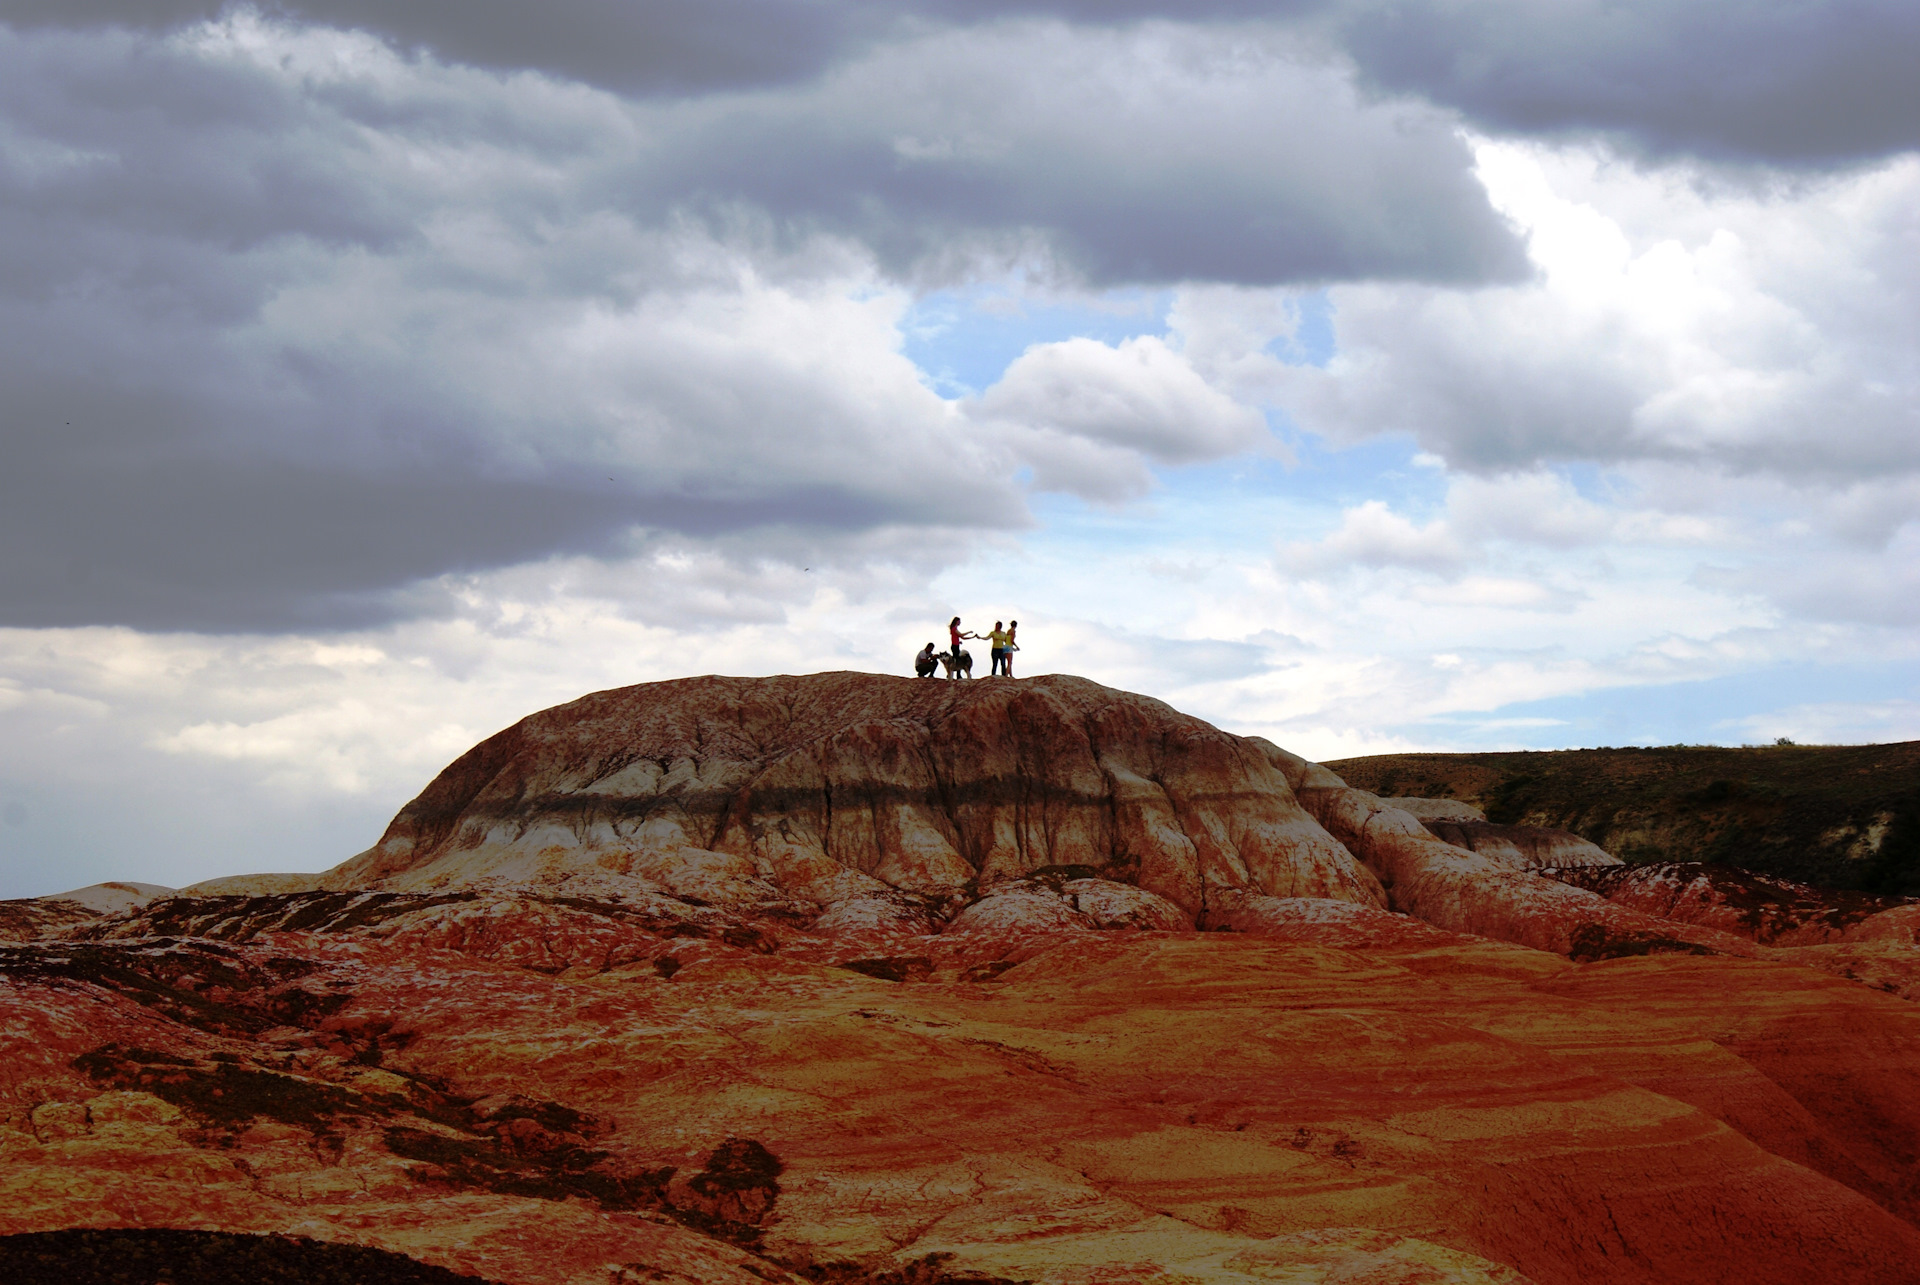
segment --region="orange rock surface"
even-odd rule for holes
[[[1594,844],[1566,831],[1540,827],[1500,825],[1481,820],[1423,816],[1419,818],[1429,832],[1453,845],[1484,854],[1497,855],[1518,868],[1616,866],[1623,863]],[[1401,806],[1402,800],[1381,800],[1386,806]]]
[[[1501,852],[1481,853],[1443,841],[1411,814],[1388,806],[1371,794],[1343,786],[1322,767],[1326,780],[1304,776],[1295,783],[1300,799],[1319,821],[1381,879],[1392,907],[1447,929],[1484,935],[1580,959],[1596,959],[1651,951],[1756,954],[1751,940],[1713,928],[1681,923],[1618,905],[1593,892],[1534,874],[1520,859]]]
[[[530,719],[466,755],[405,810],[376,849],[323,877],[327,891],[162,897],[111,915],[16,917],[23,940],[0,948],[0,1234],[82,1227],[161,1227],[290,1235],[377,1248],[511,1285],[635,1282],[1180,1282],[1429,1285],[1433,1282],[1914,1282],[1920,1244],[1920,1007],[1847,976],[1826,951],[1890,961],[1916,954],[1912,906],[1859,921],[1844,940],[1790,949],[1637,910],[1433,836],[1416,818],[1265,742],[1228,736],[1152,702],[1066,678],[964,686],[830,675],[808,680],[704,680],[608,693]]]
[[[1894,923],[1911,922],[1920,909],[1904,907],[1898,898],[1822,890],[1774,877],[1728,867],[1694,863],[1658,863],[1606,868],[1586,867],[1553,870],[1553,878],[1600,893],[1612,902],[1676,921],[1707,925],[1767,944],[1808,945],[1892,935]],[[1875,925],[1868,922],[1888,911],[1902,911]]]
[[[726,904],[786,897],[821,903],[890,889],[953,897],[1044,867],[1084,866],[1153,892],[1195,915],[1223,894],[1327,897],[1379,904],[1376,879],[1299,807],[1285,779],[1256,743],[1218,731],[1159,702],[1063,675],[1016,682],[941,683],[843,673],[772,679],[698,678],[602,692],[532,716],[473,748],[400,813],[376,847],[326,876],[326,887],[415,889],[466,886],[485,880],[603,888],[619,883]]]

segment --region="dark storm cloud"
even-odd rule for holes
[[[152,319],[173,333],[141,350],[96,313],[60,305],[0,309],[0,439],[9,444],[0,478],[0,626],[111,624],[210,631],[353,627],[412,613],[419,603],[399,591],[418,581],[563,555],[620,556],[646,531],[705,537],[796,531],[828,536],[898,525],[1020,521],[1018,501],[1005,486],[958,461],[945,476],[912,463],[916,434],[869,452],[865,470],[769,451],[754,459],[750,429],[791,424],[766,418],[776,404],[800,420],[821,392],[723,357],[656,373],[657,402],[634,396],[635,407],[674,415],[672,426],[604,447],[605,424],[581,425],[570,407],[522,426],[478,395],[467,397],[397,377],[369,351],[344,351],[329,369],[299,351],[274,351],[275,334],[182,312]],[[455,346],[446,356],[480,365],[500,354]],[[730,402],[717,413],[689,404],[719,388]],[[850,414],[838,426],[853,439],[874,426],[862,425]]]
[[[1372,85],[1457,109],[1482,129],[1521,135],[1599,133],[1644,153],[1814,168],[1884,155],[1920,145],[1920,6],[1904,0],[1503,0],[1472,4],[1353,0],[937,0],[890,5],[859,0],[562,0],[536,6],[509,0],[281,0],[260,8],[289,19],[368,31],[403,48],[492,69],[530,68],[629,94],[660,95],[793,84],[814,77],[888,40],[945,27],[963,28],[1010,18],[1053,18],[1088,25],[1230,22],[1293,26],[1344,48]],[[203,0],[5,0],[0,16],[20,26],[110,24],[162,31],[214,16],[232,7]]]
[[[315,114],[258,69],[147,50],[131,36],[8,42],[0,75],[0,118],[13,145],[0,160],[0,282],[14,292],[36,279],[57,283],[91,271],[114,271],[114,259],[142,255],[141,244],[159,238],[212,255],[230,255],[278,238],[301,237],[332,244],[388,245],[411,232],[413,212],[400,194],[356,175],[362,151],[339,121]],[[227,291],[238,278],[230,263],[207,264],[204,276],[228,278],[214,290]],[[191,270],[189,253],[164,266],[150,258],[150,269],[162,275]]]
[[[783,85],[817,74],[888,36],[936,25],[967,25],[1009,17],[1052,17],[1097,24],[1153,19],[1184,21],[1266,19],[1325,8],[1328,0],[1198,0],[1172,8],[1163,0],[834,0],[550,0],[538,5],[509,0],[260,0],[251,7],[274,17],[370,32],[405,50],[427,50],[443,59],[496,70],[531,69],[625,93],[652,95]],[[239,7],[230,0],[0,0],[0,19],[23,28],[113,26],[158,33],[216,18]]]
[[[368,31],[408,50],[428,50],[446,60],[493,69],[532,69],[622,92],[652,94],[783,83],[815,73],[872,36],[889,20],[882,6],[830,0],[549,0],[535,5],[516,0],[268,0],[254,8],[295,21]],[[0,17],[24,28],[114,26],[162,32],[217,17],[237,6],[213,0],[5,0]]]
[[[10,449],[0,485],[0,624],[100,623],[216,630],[350,625],[409,609],[406,586],[437,576],[568,555],[618,553],[646,530],[702,538],[799,530],[845,535],[891,527],[1016,526],[1024,521],[1011,428],[960,431],[849,293],[873,287],[866,258],[817,234],[857,239],[900,274],[955,255],[1033,252],[1095,281],[1403,276],[1471,282],[1516,271],[1519,247],[1471,180],[1466,149],[1431,112],[1359,103],[1337,72],[1252,42],[1032,25],[897,42],[798,86],[626,103],[573,85],[396,59],[363,37],[239,18],[235,29],[0,31],[0,428]],[[732,244],[716,227],[773,229]]]
[[[639,106],[642,140],[624,165],[605,176],[609,201],[650,220],[683,208],[720,210],[744,200],[800,232],[823,231],[860,238],[898,275],[922,274],[930,264],[965,272],[975,251],[1016,253],[1040,243],[1064,268],[1097,285],[1206,279],[1249,284],[1382,277],[1463,283],[1523,276],[1524,253],[1471,176],[1471,157],[1445,117],[1410,106],[1361,104],[1338,69],[1301,60],[1274,39],[1221,39],[1169,29],[1150,39],[1031,24],[902,40],[805,86]],[[438,131],[512,145],[534,127],[470,102],[395,103],[353,84],[313,90],[338,115],[322,115],[255,68],[216,67],[192,58],[130,55],[123,35],[114,56],[66,40],[50,46],[75,63],[65,75],[0,93],[16,120],[41,127],[66,147],[113,156],[112,163],[63,172],[50,195],[68,210],[118,204],[147,222],[236,244],[273,232],[374,241],[403,234],[411,211],[380,185],[354,180],[368,142],[346,128]]]
[[[197,333],[170,347],[181,368],[174,375],[87,349],[62,325],[32,342],[16,315],[0,321],[7,348],[0,370],[8,395],[0,411],[0,438],[10,443],[0,491],[0,626],[106,623],[211,631],[344,627],[386,619],[413,608],[395,592],[411,582],[562,554],[619,555],[642,530],[705,537],[782,528],[828,533],[925,522],[954,515],[870,476],[826,479],[705,461],[677,475],[609,464],[618,482],[564,447],[528,463],[523,442],[487,442],[472,423],[455,423],[456,403],[433,408],[416,388],[365,389],[311,401],[260,386],[312,377],[293,365],[231,352],[214,336]],[[1008,517],[970,478],[956,476],[957,500]],[[223,366],[232,370],[238,388],[213,387]]]
[[[718,281],[737,294],[743,262],[696,238],[690,248],[578,204],[574,180],[626,118],[581,94],[500,101],[468,72],[423,81],[404,65],[341,74],[329,48],[286,50],[298,70],[229,49],[215,55],[122,32],[0,37],[0,434],[0,625],[108,624],[214,630],[349,626],[418,609],[399,592],[417,580],[570,554],[619,554],[644,530],[697,537],[800,530],[828,536],[900,524],[1020,522],[1020,501],[993,460],[949,458],[944,478],[930,468],[938,444],[906,407],[858,404],[814,366],[783,363],[779,334],[732,344],[725,328],[754,318],[738,305],[711,325],[680,314]],[[612,347],[582,369],[567,366],[569,333],[593,317],[614,317]],[[902,374],[928,420],[939,404]],[[818,440],[828,424],[845,449]]]
[[[630,548],[624,534],[635,526],[704,536],[781,524],[820,529],[879,524],[911,514],[889,513],[871,496],[815,485],[741,498],[693,494],[638,495],[590,477],[495,479],[457,470],[346,473],[226,457],[171,459],[155,467],[10,468],[0,490],[0,623],[11,626],[115,624],[212,632],[343,628],[386,621],[416,606],[395,591],[413,581],[519,563],[551,552],[616,556]]]
[[[539,150],[563,159],[606,148],[609,124],[632,135],[625,155],[605,158],[564,200],[598,199],[653,220],[682,209],[721,211],[747,203],[802,233],[820,230],[859,237],[898,273],[981,246],[1044,246],[1066,267],[1100,283],[1213,280],[1252,284],[1375,277],[1445,281],[1510,280],[1525,271],[1520,247],[1471,176],[1472,158],[1446,118],[1411,105],[1361,103],[1341,72],[1268,35],[1215,36],[1176,29],[1117,34],[1026,24],[900,40],[807,86],[637,105],[630,124],[578,110],[554,120],[486,100],[487,85],[392,87],[371,76],[295,83],[247,60],[203,58],[115,33],[15,41],[0,105],[28,147],[0,176],[13,206],[236,249],[279,235],[380,248],[410,234],[433,184],[379,153],[383,144]],[[59,161],[35,166],[36,145]]]
[[[1390,91],[1416,94],[1459,109],[1483,129],[1526,135],[1596,132],[1648,154],[1795,166],[1831,164],[1881,156],[1920,146],[1920,6],[1909,0],[1571,0],[1494,0],[1472,4],[1411,4],[1358,0],[1341,8],[1334,27],[1367,78]]]
[[[908,274],[978,243],[1037,238],[1069,269],[1098,285],[1198,280],[1255,285],[1378,277],[1468,283],[1517,279],[1526,273],[1524,251],[1471,174],[1473,158],[1447,118],[1415,106],[1362,103],[1338,69],[1300,60],[1287,44],[1179,31],[1088,33],[1048,24],[948,33],[897,46],[835,72],[804,91],[738,96],[659,112],[652,134],[668,140],[628,175],[625,199],[653,218],[671,202],[745,200],[814,227],[859,237],[897,273]]]
[[[1281,0],[1277,3],[1206,0],[1193,5],[1152,0],[1015,0],[992,4],[955,0],[933,8],[958,20],[992,14],[1054,15],[1080,22],[1258,20],[1292,23],[1320,33],[1351,56],[1364,78],[1375,87],[1457,109],[1482,130],[1526,136],[1598,134],[1648,156],[1816,168],[1880,157],[1920,147],[1920,5],[1910,0],[1479,0]]]

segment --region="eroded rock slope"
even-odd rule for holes
[[[305,1237],[405,1254],[423,1263],[511,1285],[600,1285],[604,1282],[934,1282],[1480,1283],[1908,1281],[1916,1255],[1912,1139],[1920,1134],[1920,1008],[1787,963],[1669,954],[1589,963],[1452,933],[1356,902],[1271,898],[1262,933],[1073,925],[832,939],[751,907],[702,907],[664,896],[642,904],[476,890],[173,899],[0,955],[0,1235],[79,1227],[176,1227]]]
[[[698,678],[602,692],[535,715],[474,747],[401,812],[376,847],[325,876],[325,887],[417,890],[494,881],[606,887],[610,875],[653,890],[731,904],[786,897],[822,903],[893,891],[964,900],[999,882],[1047,867],[1080,867],[1160,895],[1191,916],[1244,895],[1309,896],[1382,905],[1378,881],[1298,805],[1283,774],[1256,743],[1224,733],[1156,701],[1071,677],[952,684],[843,673],[766,679]]]
[[[1266,741],[1229,735],[1153,701],[1070,678],[952,684],[822,674],[800,679],[700,679],[601,693],[529,718],[460,758],[399,815],[376,848],[321,876],[236,877],[102,907],[71,899],[1,908],[0,981],[0,1256],[42,1252],[62,1229],[180,1229],[356,1247],[502,1285],[1128,1283],[1351,1285],[1911,1282],[1920,1243],[1920,1006],[1920,904],[1848,903],[1707,868],[1634,871],[1558,833],[1487,825],[1469,810],[1378,798]]]

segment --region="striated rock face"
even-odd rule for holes
[[[861,954],[758,909],[468,891],[173,899],[0,955],[0,1236],[74,1228],[167,1228],[296,1237],[405,1255],[428,1267],[512,1285],[984,1282],[1375,1283],[1908,1282],[1919,1255],[1912,1146],[1920,1128],[1920,1008],[1836,978],[1781,963],[1674,954],[1589,963],[1450,933],[1355,901],[1247,898],[1229,914],[1262,919],[1266,932],[1035,930],[1022,921],[895,938],[886,953]],[[1041,878],[983,899],[1064,900],[1081,880]]]
[[[156,898],[172,894],[174,890],[160,885],[126,882],[106,882],[40,898],[0,902],[0,941],[19,941],[30,940],[52,929],[78,923],[99,916],[137,908]]]
[[[1596,845],[1570,832],[1540,827],[1498,825],[1481,820],[1423,817],[1421,822],[1431,834],[1455,846],[1495,858],[1520,870],[1543,867],[1620,866],[1620,860]]]
[[[1497,821],[1563,828],[1588,837],[1605,849],[1631,861],[1723,861],[1779,877],[1819,885],[1920,896],[1920,740],[1897,745],[1624,748],[1465,754],[1417,753],[1346,760],[1329,765],[1351,784],[1383,795],[1405,792],[1448,796],[1482,806]]]
[[[1065,878],[1057,874],[1000,883],[950,921],[949,932],[1058,930],[1068,928],[1091,931],[1125,928],[1191,931],[1194,919],[1175,904],[1148,891],[1112,881],[1089,877]]]
[[[1611,902],[1672,921],[1708,927],[1776,948],[1763,954],[1843,976],[1911,1000],[1920,1000],[1920,906],[1897,898],[1819,889],[1739,868],[1695,863],[1661,863],[1653,865],[1545,870],[1542,874],[1605,895]]]
[[[1910,903],[1880,911],[1859,922],[1847,930],[1846,939],[1855,942],[1905,946],[1920,945],[1920,904]]]
[[[55,930],[97,918],[97,913],[77,903],[54,898],[15,900],[0,902],[0,941],[29,941]]]
[[[1487,818],[1480,808],[1468,802],[1447,798],[1403,797],[1383,797],[1379,800],[1383,805],[1404,811],[1423,821],[1485,822]]]
[[[139,907],[158,897],[169,895],[176,890],[165,886],[143,883],[109,881],[38,899],[43,901],[72,903],[94,914],[106,914]]]
[[[329,1262],[377,1263],[384,1279],[472,1279],[509,1285],[960,1285],[1252,1284],[1800,1285],[1809,1279],[1911,1285],[1920,1243],[1920,1005],[1920,905],[1847,903],[1715,868],[1636,870],[1544,835],[1372,795],[1266,741],[1227,735],[1149,700],[1068,678],[955,685],[824,674],[806,679],[704,679],[603,693],[529,718],[456,761],[400,814],[376,848],[321,876],[243,876],[100,908],[57,899],[0,906],[0,1129],[0,1266],[57,1249],[63,1278],[85,1279],[84,1253],[221,1253],[323,1274]],[[1542,869],[1551,853],[1596,862]]]
[[[1383,805],[1375,795],[1322,781],[1310,784],[1303,775],[1297,792],[1305,804],[1332,834],[1363,860],[1385,885],[1391,907],[1452,931],[1483,935],[1585,960],[1660,952],[1754,954],[1752,941],[1714,929],[1660,918],[1611,903],[1595,893],[1541,877],[1505,854],[1481,854],[1444,841],[1409,813]]]
[[[1601,894],[1614,903],[1680,922],[1705,925],[1771,945],[1816,945],[1851,938],[1857,929],[1865,940],[1894,931],[1892,925],[1910,917],[1917,907],[1866,930],[1868,920],[1904,905],[1901,899],[1846,892],[1828,891],[1732,867],[1687,862],[1594,868],[1583,863],[1582,868],[1550,870],[1551,878]]]
[[[276,873],[218,877],[180,888],[179,893],[186,896],[251,896],[274,895],[312,891],[320,889],[323,876],[319,874]]]
[[[1156,702],[1065,675],[1015,682],[943,684],[848,673],[762,679],[699,678],[602,692],[533,716],[482,743],[448,768],[396,818],[376,847],[325,876],[327,888],[436,889],[487,881],[587,887],[629,886],[733,905],[788,897],[823,904],[890,890],[961,899],[1045,867],[1079,867],[1152,892],[1191,915],[1243,895],[1308,896],[1381,904],[1378,882],[1298,806],[1284,776],[1258,747]]]

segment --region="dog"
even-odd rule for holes
[[[972,657],[969,652],[957,649],[947,652],[938,653],[937,658],[945,669],[947,679],[971,678]]]

